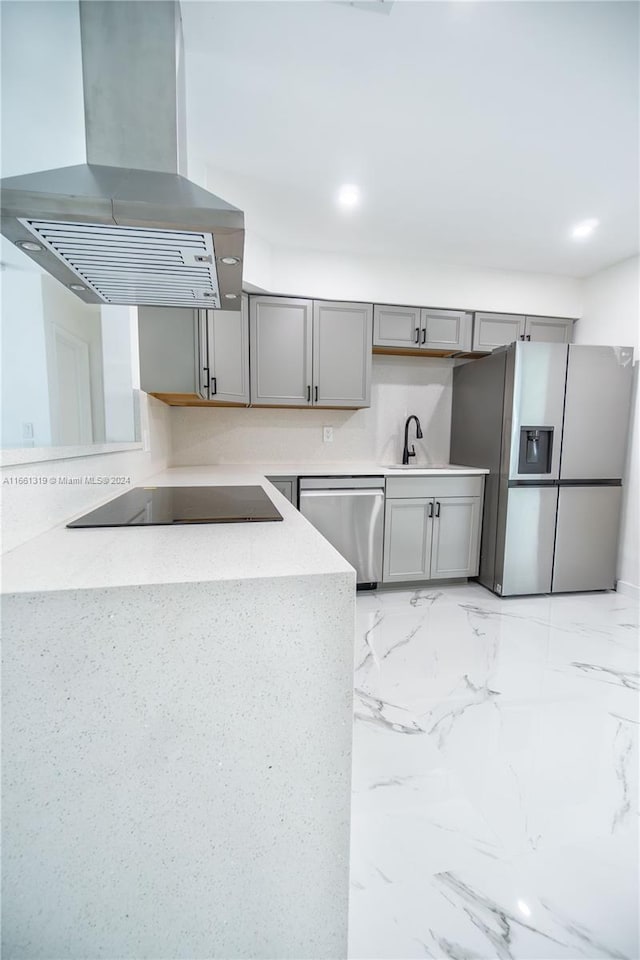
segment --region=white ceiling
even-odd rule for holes
[[[334,2],[183,2],[190,149],[235,178],[250,228],[285,246],[399,257],[418,257],[459,264],[584,276],[638,251],[638,4],[634,2],[396,2],[387,16]],[[333,200],[339,185],[356,182],[364,195],[361,207],[350,215],[340,211]],[[588,216],[602,222],[593,238],[578,244],[569,237],[571,226]]]

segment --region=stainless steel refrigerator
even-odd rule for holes
[[[623,475],[626,454],[632,383],[633,349],[624,347],[590,346],[518,341],[483,358],[454,368],[453,381],[451,462],[490,468],[486,480],[479,581],[501,596],[609,589],[614,586]]]

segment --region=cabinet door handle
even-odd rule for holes
[[[430,501],[428,507],[428,518],[432,518],[433,516],[433,501]]]
[[[426,326],[422,331],[422,342],[421,340],[422,345],[426,344]]]
[[[440,502],[436,502],[436,508],[435,517],[438,518],[440,517],[440,512],[441,506]]]
[[[314,399],[317,404],[318,401],[318,387],[316,384],[315,388]]]
[[[206,383],[203,383],[203,390],[208,392],[209,388],[210,379],[209,374],[209,368],[207,367],[202,367],[203,371],[206,375]]]
[[[415,343],[419,345],[420,339],[420,328],[416,326],[415,331]]]
[[[527,335],[526,338],[527,341],[531,341],[531,335]]]
[[[525,337],[523,333],[522,335],[520,335],[518,339],[522,341],[524,341]]]
[[[216,395],[217,393],[217,378],[215,377],[211,377],[211,387],[210,391],[211,395]]]
[[[309,385],[307,385],[307,402],[309,403],[311,400],[311,386]]]

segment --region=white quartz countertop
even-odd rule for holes
[[[64,524],[88,512],[86,507],[54,528],[2,555],[2,593],[95,589],[168,583],[218,582],[228,580],[338,574],[353,571],[350,565],[265,477],[312,475],[437,475],[484,474],[487,470],[454,466],[393,471],[373,464],[316,463],[312,464],[253,464],[202,466],[170,468],[135,485],[142,486],[261,484],[283,517],[283,522],[204,524],[138,527],[68,529]],[[126,491],[116,488],[91,510]]]
[[[450,464],[442,465],[427,465],[413,464],[409,466],[396,467],[369,462],[339,462],[317,463],[261,464],[254,469],[261,470],[264,476],[273,477],[296,476],[357,476],[361,475],[380,476],[442,476],[483,475],[489,473],[489,469]],[[216,468],[222,471],[242,469],[239,465],[230,466],[221,465]]]

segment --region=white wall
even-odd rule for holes
[[[4,0],[0,5],[2,30],[1,119],[2,138],[1,175],[7,176],[85,162],[84,115],[78,2],[67,0],[51,0],[31,2]],[[169,454],[169,410],[164,404],[143,396],[141,404],[142,435],[148,437],[150,448],[3,468],[1,476],[2,510],[3,550],[9,549],[77,513],[81,513],[120,490],[84,482],[86,476],[128,476],[133,484],[165,467]],[[29,259],[9,245],[3,245],[3,260],[10,264],[3,276],[10,286],[9,300],[3,288],[3,334],[8,326],[11,336],[24,334],[29,343],[12,351],[3,351],[4,401],[19,408],[20,418],[34,421],[39,446],[49,444],[48,425],[39,419],[38,410],[48,409],[44,336],[41,353],[30,350],[29,325],[43,329],[42,276]],[[20,365],[26,361],[37,370],[42,398],[26,388]],[[81,478],[83,482],[75,486],[57,483],[59,477]]]
[[[413,256],[410,249],[399,251],[396,257],[357,256],[343,253],[334,254],[312,250],[287,248],[269,241],[268,222],[254,217],[255,199],[245,179],[205,164],[201,158],[194,158],[194,168],[201,177],[206,169],[206,187],[245,211],[246,226],[243,283],[246,289],[288,295],[462,309],[525,313],[576,318],[582,314],[582,282],[574,277],[479,268],[426,261]]]
[[[53,167],[81,163],[86,159],[78,3],[73,0],[38,0],[26,3],[19,0],[4,0],[0,5],[1,45],[0,122],[1,137],[0,170],[3,178]],[[2,237],[2,316],[3,352],[3,442],[5,446],[22,446],[22,422],[33,423],[35,447],[50,445],[51,441],[44,331],[42,273],[33,262]]]
[[[273,247],[271,254],[271,292],[318,297],[440,307],[444,308],[537,314],[555,316],[578,317],[581,311],[581,295],[580,282],[573,278],[432,263],[411,258],[409,250],[402,258],[361,257]]]
[[[35,0],[31,3],[20,0],[3,0],[0,4],[0,20],[2,28],[1,107],[2,154],[0,168],[4,177],[86,162],[79,14],[76,0]]]
[[[634,395],[630,428],[630,442],[624,486],[620,547],[618,561],[618,589],[640,598],[640,402],[638,390],[638,376],[640,341],[640,258],[634,257],[601,271],[584,281],[584,314],[575,326],[574,340],[578,343],[605,344],[635,347]]]
[[[400,357],[375,356],[373,360],[371,408],[351,411],[339,410],[240,408],[171,408],[172,465],[245,462],[278,463],[296,462],[363,461],[374,463],[400,462],[402,452],[404,423],[408,415],[416,414],[420,419],[425,439],[416,442],[417,462],[447,462],[449,455],[451,408],[452,362],[443,360]],[[325,444],[322,439],[323,425],[334,426],[334,442]]]

